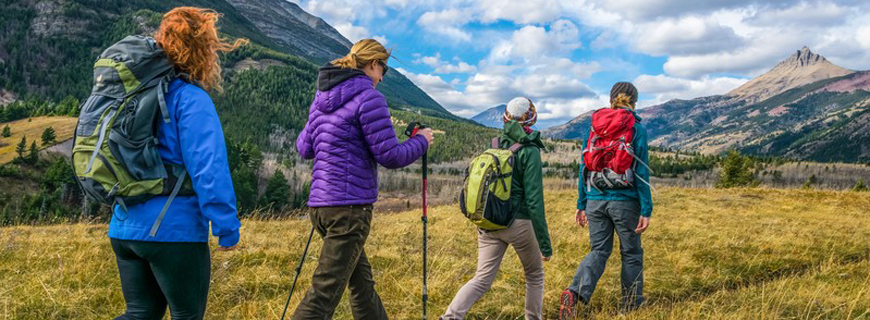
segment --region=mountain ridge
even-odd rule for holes
[[[0,21],[7,31],[0,35],[0,89],[4,89],[3,102],[9,104],[8,97],[18,97],[22,100],[32,97],[56,102],[71,96],[82,100],[90,90],[93,61],[103,49],[126,35],[152,33],[164,12],[181,5],[212,8],[223,15],[220,25],[222,35],[249,39],[255,44],[280,52],[301,57],[318,66],[347,53],[351,42],[320,18],[306,12],[297,5],[284,0],[201,0],[152,2],[148,0],[111,0],[71,2],[66,0],[45,0],[37,2],[26,0],[10,0],[0,12]],[[426,93],[397,71],[387,73],[379,88],[393,108],[470,123],[446,110]]]

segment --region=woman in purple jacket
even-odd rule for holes
[[[297,139],[297,148],[302,158],[314,160],[310,193],[308,204],[312,209],[309,216],[315,228],[324,241],[318,264],[312,279],[312,286],[296,309],[293,319],[330,319],[347,286],[350,291],[350,302],[354,319],[387,319],[386,313],[374,286],[372,271],[364,250],[364,244],[369,233],[372,216],[372,205],[378,198],[377,164],[393,169],[407,166],[422,156],[432,141],[431,129],[422,129],[418,135],[400,144],[395,134],[386,100],[375,88],[388,70],[386,63],[391,54],[379,43],[371,39],[365,39],[356,43],[347,55],[323,66],[319,70],[316,95],[310,109],[308,122]]]

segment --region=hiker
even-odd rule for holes
[[[241,40],[231,44],[219,38],[216,26],[219,14],[209,9],[189,7],[178,7],[165,14],[153,40],[164,52],[180,76],[169,82],[165,100],[167,122],[159,119],[157,132],[159,156],[165,164],[174,164],[185,169],[191,186],[196,195],[157,196],[143,203],[132,205],[115,205],[108,232],[117,261],[123,294],[126,302],[126,313],[115,319],[162,319],[168,303],[172,319],[204,319],[210,278],[210,252],[208,244],[209,221],[213,234],[218,238],[219,250],[234,250],[240,239],[240,222],[237,216],[236,201],[229,170],[225,143],[220,120],[207,90],[220,91],[222,78],[217,52],[229,51],[245,43]],[[168,208],[157,232],[151,235],[152,227],[167,202]]]
[[[440,319],[447,320],[464,319],[471,307],[492,285],[508,246],[512,246],[521,260],[526,281],[525,312],[525,319],[542,319],[544,284],[543,262],[549,261],[552,253],[545,213],[543,190],[541,150],[545,148],[541,140],[541,133],[530,128],[536,123],[537,117],[536,108],[528,98],[518,97],[509,102],[503,117],[504,127],[502,135],[493,141],[494,147],[501,148],[510,148],[514,155],[511,177],[509,201],[513,217],[512,222],[508,221],[502,229],[494,231],[486,231],[478,225],[478,264],[475,276],[460,289]]]
[[[643,250],[641,244],[641,234],[649,227],[649,219],[653,209],[649,181],[647,132],[635,110],[639,92],[632,83],[620,82],[613,86],[610,95],[611,107],[593,113],[590,140],[584,141],[583,156],[580,167],[577,208],[574,221],[582,227],[589,225],[591,250],[578,267],[571,284],[560,296],[560,319],[573,319],[577,302],[588,305],[613,249],[614,230],[619,239],[622,264],[620,310],[625,312],[635,309],[643,303]]]
[[[378,197],[378,164],[390,169],[402,168],[414,162],[426,152],[433,140],[432,129],[421,129],[416,136],[399,144],[392,122],[386,99],[376,88],[388,71],[387,62],[391,54],[376,40],[364,39],[354,44],[346,56],[332,61],[319,68],[316,94],[311,106],[307,123],[297,138],[297,148],[301,158],[314,160],[308,206],[312,209],[308,217],[323,240],[320,257],[309,288],[291,319],[330,319],[343,294],[345,287],[349,288],[352,313],[355,319],[388,319],[387,315],[376,291],[371,268],[363,247],[370,231],[373,206]]]

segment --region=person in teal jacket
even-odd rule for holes
[[[573,319],[578,300],[587,306],[589,302],[613,249],[614,230],[620,241],[620,252],[622,260],[621,284],[622,300],[619,307],[624,311],[632,310],[640,306],[644,301],[643,292],[643,250],[641,244],[641,235],[648,227],[653,208],[649,174],[649,169],[644,165],[637,164],[635,159],[634,170],[636,175],[632,188],[622,189],[609,189],[587,188],[586,180],[584,176],[585,166],[581,161],[575,222],[582,227],[589,226],[591,250],[578,267],[571,284],[560,296],[560,319]],[[647,164],[649,159],[647,132],[635,110],[639,92],[631,83],[621,82],[614,85],[611,91],[611,108],[623,108],[633,111],[636,120],[631,145],[640,160]],[[586,149],[587,141],[582,149]]]
[[[125,313],[115,319],[162,319],[168,305],[172,319],[204,319],[210,279],[210,251],[208,243],[209,229],[218,239],[219,250],[233,250],[239,241],[241,224],[237,216],[236,199],[228,165],[227,150],[219,117],[207,90],[220,90],[221,72],[217,59],[217,51],[229,51],[239,45],[226,43],[219,39],[215,25],[219,14],[209,9],[181,7],[166,13],[154,38],[175,65],[177,73],[189,75],[170,82],[165,98],[167,110],[171,118],[169,123],[158,122],[158,152],[164,163],[183,165],[189,175],[194,195],[179,196],[172,200],[159,228],[154,235],[150,235],[151,228],[168,199],[165,195],[155,197],[143,203],[126,207],[116,206],[107,232],[116,257],[126,309]]]

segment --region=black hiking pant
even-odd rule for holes
[[[296,320],[313,319],[331,319],[346,287],[350,290],[349,298],[354,319],[388,319],[379,295],[375,291],[372,271],[364,250],[364,245],[370,230],[372,211],[372,205],[355,206],[329,207],[313,208],[309,217],[318,233],[323,238],[323,245],[317,266],[309,289],[297,308],[292,318]]]
[[[204,242],[151,242],[111,239],[111,244],[117,260],[123,293],[126,303],[126,312],[115,320],[163,319],[168,304],[172,320],[203,319],[206,306],[210,277],[210,256],[208,244]]]

